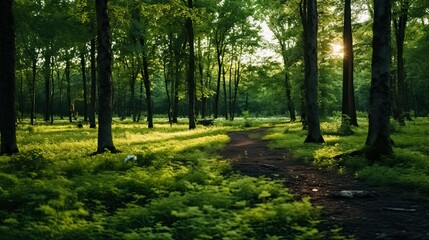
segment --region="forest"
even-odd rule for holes
[[[192,15],[182,1],[110,1],[109,3],[113,61],[112,70],[113,92],[113,112],[115,116],[139,121],[146,118],[149,110],[153,116],[170,116],[174,123],[178,117],[186,117],[188,112],[187,89],[187,57],[189,53],[185,25],[186,17],[190,13],[193,21],[195,48],[195,112],[200,118],[219,117],[231,119],[247,110],[253,116],[289,116],[302,113],[304,95],[303,31],[299,9],[300,1],[224,1],[196,1]],[[96,91],[96,25],[94,1],[32,1],[16,0],[14,8],[16,19],[16,104],[18,120],[30,119],[44,121],[53,121],[57,118],[87,122],[97,109],[93,91]],[[427,23],[427,7],[425,1],[413,1],[397,0],[393,9],[392,30],[392,89],[402,89],[392,98],[393,106],[413,117],[427,116],[429,103],[426,94],[428,90],[426,61],[428,44]],[[320,112],[322,118],[341,111],[342,85],[343,7],[342,1],[329,1],[318,4],[318,52]],[[352,1],[352,13],[355,94],[357,111],[368,112],[371,69],[372,1]],[[402,61],[402,67],[398,70],[398,63]],[[294,111],[288,109],[289,101]]]
[[[429,3],[425,0],[146,0],[1,0],[0,8],[0,239],[403,239],[424,239],[428,238],[429,162],[429,119],[429,55]],[[348,179],[385,204],[381,211],[412,212],[408,218],[420,223],[404,225],[401,231],[393,231],[404,217],[380,214],[378,219],[365,216],[367,226],[359,228],[351,215],[337,217],[332,211],[332,193],[339,190],[332,186],[326,191],[322,182],[306,190],[297,190],[299,183],[289,177],[288,163],[329,172]],[[230,153],[235,140],[233,133],[246,135]],[[277,163],[261,156],[280,152]],[[380,229],[373,226],[379,219],[389,221]],[[244,142],[254,142],[261,152],[253,153],[255,148]],[[317,202],[322,197],[326,205]],[[368,185],[357,185],[357,180]]]

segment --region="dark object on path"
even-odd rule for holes
[[[214,125],[214,119],[200,119],[202,120],[197,120],[197,122],[196,123],[200,125],[207,126]]]
[[[375,196],[374,192],[362,190],[340,190],[342,191],[335,192],[333,196],[335,197],[346,198],[354,198],[369,197],[373,197]]]
[[[77,126],[79,128],[83,128],[83,124],[82,123],[78,123]]]

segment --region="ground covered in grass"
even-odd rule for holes
[[[329,169],[294,159],[294,151],[300,148],[311,148],[315,147],[302,145],[286,150],[282,148],[271,149],[269,146],[270,142],[262,139],[269,131],[267,138],[274,137],[284,126],[277,129],[262,128],[246,131],[228,133],[231,140],[223,152],[224,156],[232,160],[232,165],[235,170],[250,176],[269,176],[273,179],[285,179],[285,184],[297,199],[308,198],[313,205],[321,207],[322,216],[321,229],[342,229],[342,234],[356,237],[356,239],[406,239],[423,240],[429,238],[429,205],[426,201],[409,199],[416,195],[409,194],[418,192],[419,188],[408,189],[392,188],[387,189],[383,188],[384,184],[372,182],[371,179],[359,180],[344,169],[348,167],[343,166],[340,173],[333,167]],[[285,141],[292,141],[293,134],[286,133],[289,137],[283,136]],[[299,126],[296,124],[286,124],[291,127]],[[327,146],[318,146],[320,151]],[[335,161],[339,161],[332,157],[331,164]],[[305,136],[300,137],[294,136],[303,140]],[[332,237],[333,240],[339,237]],[[384,171],[380,171],[381,176]]]
[[[246,120],[227,127],[221,122],[212,127],[201,127],[192,131],[187,130],[187,125],[170,126],[161,122],[155,125],[155,129],[147,129],[145,125],[122,122],[113,125],[115,145],[122,153],[91,155],[96,149],[96,130],[64,123],[31,126],[23,124],[18,126],[18,141],[21,153],[10,157],[0,156],[0,239],[332,239],[343,239],[337,229],[322,229],[319,209],[312,206],[307,198],[297,199],[285,188],[282,181],[241,175],[233,171],[230,164],[219,156],[220,151],[225,147],[229,140],[226,132],[238,130],[241,126],[259,124],[257,119],[251,123]]]
[[[429,239],[429,160],[428,156],[429,128],[427,119],[417,119],[403,127],[393,124],[392,135],[396,157],[369,164],[362,156],[351,156],[347,154],[363,147],[367,126],[365,118],[359,119],[360,127],[353,129],[355,135],[345,136],[338,134],[339,118],[330,119],[322,123],[322,130],[326,143],[322,145],[303,144],[306,134],[300,123],[288,123],[283,119],[256,119],[248,118],[235,121],[218,121],[212,126],[189,131],[187,124],[167,125],[166,120],[158,119],[154,129],[147,129],[146,125],[117,120],[113,126],[115,145],[122,153],[91,155],[96,150],[97,130],[57,121],[55,125],[18,125],[18,141],[21,153],[15,156],[0,156],[0,239],[298,239]],[[344,198],[337,195],[340,190],[362,190],[371,193],[365,198]]]

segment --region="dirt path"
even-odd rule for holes
[[[287,187],[298,197],[310,196],[314,205],[323,207],[322,214],[325,221],[322,225],[328,227],[341,226],[346,234],[354,235],[359,240],[381,239],[386,240],[405,240],[409,239],[418,240],[429,239],[429,203],[410,201],[402,199],[403,194],[392,192],[384,192],[377,188],[355,180],[353,177],[345,174],[341,175],[331,171],[320,170],[313,166],[294,161],[286,150],[269,149],[268,142],[259,139],[267,132],[268,128],[261,128],[255,130],[229,133],[231,141],[222,153],[222,156],[231,160],[234,169],[244,174],[252,176],[265,176],[273,178],[285,178]],[[335,196],[341,190],[362,190],[370,192],[368,196],[349,198]]]

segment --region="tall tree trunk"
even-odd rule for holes
[[[188,111],[189,129],[196,129],[195,120],[195,88],[196,90],[195,83],[195,64],[194,41],[194,36],[193,23],[192,18],[188,17],[185,24],[188,37],[189,45],[189,56],[188,79],[188,103],[189,101]],[[193,0],[188,0],[188,7],[192,12],[193,8]]]
[[[164,62],[164,73],[165,87],[166,95],[168,103],[168,116],[170,127],[172,124],[172,103],[170,95],[169,86],[169,80],[171,80],[171,74],[170,76],[171,67],[167,67],[166,64],[166,62]],[[170,68],[170,72],[169,70]]]
[[[96,96],[97,88],[96,67],[96,61],[95,54],[96,42],[95,38],[92,38],[90,42],[90,58],[91,78],[91,88],[89,110],[89,118],[90,128],[96,128],[95,114],[96,110]]]
[[[214,114],[214,116],[215,120],[218,116],[219,110],[220,88],[221,84],[221,80],[223,65],[223,51],[223,47],[221,43],[221,40],[217,39],[220,37],[216,36],[216,48],[217,56],[218,70],[216,88],[215,97],[214,110],[213,108]]]
[[[71,95],[71,85],[70,66],[70,60],[68,56],[67,57],[66,62],[65,71],[67,86],[66,92],[67,98],[68,116],[69,122],[71,123],[73,122],[73,118],[72,118],[74,110],[74,105],[72,104]]]
[[[19,118],[20,123],[23,119],[24,115],[23,114],[24,110],[24,106],[23,89],[23,74],[21,69],[20,72],[20,79],[19,96],[19,115],[17,115],[17,118]]]
[[[404,50],[405,32],[407,23],[408,16],[409,0],[401,0],[399,4],[400,4],[400,10],[398,19],[394,19],[394,25],[396,41],[397,61],[397,93],[396,97],[397,103],[396,103],[398,114],[398,120],[400,125],[405,126],[405,110],[406,100],[405,83],[404,62],[404,58],[403,54]]]
[[[324,140],[320,130],[320,122],[318,102],[318,83],[317,48],[317,24],[318,20],[317,13],[317,7],[316,0],[304,0],[306,3],[305,19],[304,32],[304,47],[305,69],[306,106],[306,119],[308,123],[308,134],[305,140],[306,143],[323,143]]]
[[[374,0],[374,13],[373,36],[372,49],[373,47],[372,62],[372,77],[370,91],[370,101],[369,126],[368,135],[366,141],[366,145],[364,150],[368,159],[377,161],[381,160],[381,156],[389,156],[393,154],[392,144],[390,137],[390,96],[389,81],[391,57],[391,31],[390,29],[392,0]]]
[[[153,107],[151,93],[151,85],[149,75],[149,66],[148,62],[146,45],[144,37],[140,37],[140,43],[142,47],[142,51],[143,71],[143,79],[145,88],[147,107],[147,114],[148,128],[153,128]]]
[[[198,67],[200,84],[201,104],[201,118],[204,119],[205,119],[206,115],[206,106],[207,98],[205,92],[204,74],[203,55],[202,56],[201,42],[199,38],[198,41],[198,59],[199,59],[198,63]]]
[[[290,117],[290,121],[292,122],[296,121],[296,118],[294,105],[292,99],[291,93],[291,89],[289,75],[285,64],[285,86],[287,102],[287,105]]]
[[[15,91],[15,60],[16,56],[15,45],[15,31],[13,11],[13,0],[4,0],[0,2],[0,127],[1,141],[0,154],[13,154],[18,152],[16,137],[16,128]]]
[[[228,114],[228,108],[227,95],[226,78],[226,71],[224,67],[223,66],[222,73],[223,90],[224,98],[223,97],[224,102],[224,115],[226,120],[228,120],[229,119]]]
[[[354,92],[353,65],[354,60],[353,47],[352,31],[351,20],[351,0],[345,0],[344,15],[343,42],[344,55],[343,58],[343,81],[342,104],[342,129],[344,133],[351,134],[352,131],[349,125],[358,126],[356,113]]]
[[[35,115],[36,96],[35,92],[35,88],[37,71],[37,57],[35,56],[33,56],[32,65],[32,75],[30,91],[30,98],[31,103],[30,115],[30,121],[31,125],[34,125]]]
[[[83,88],[83,110],[84,120],[82,121],[87,122],[88,120],[88,110],[87,91],[87,86],[86,71],[85,54],[83,50],[82,50],[80,54],[81,62],[81,69]],[[87,48],[82,48],[85,49]]]
[[[98,134],[98,142],[97,153],[103,153],[106,149],[113,153],[117,152],[117,151],[113,143],[112,130],[112,115],[113,113],[112,104],[113,86],[111,72],[112,59],[110,33],[110,27],[108,15],[108,10],[107,6],[108,0],[96,0],[97,29],[98,41],[98,74],[100,91],[99,92],[99,114],[98,119],[99,123]]]
[[[180,76],[180,58],[178,53],[176,51],[175,56],[175,79],[173,83],[172,81],[172,92],[174,95],[173,94],[172,109],[172,122],[174,123],[178,123],[179,99]]]
[[[233,121],[233,116],[232,118],[233,113],[232,92],[232,83],[233,81],[232,76],[233,62],[231,59],[231,63],[229,71],[229,76],[228,91],[229,97],[228,95],[229,112],[229,120]],[[235,70],[234,71],[235,73]]]
[[[59,80],[59,85],[60,83],[59,90],[59,103],[60,119],[62,120],[64,119],[63,112],[63,107],[62,103],[63,99],[62,100],[63,94],[63,77],[60,77],[60,72],[57,68],[57,77]]]
[[[241,74],[240,70],[240,66],[241,64],[239,59],[236,63],[236,66],[234,76],[234,92],[232,105],[231,112],[232,110],[231,117],[231,121],[233,121],[235,117],[235,114],[237,102],[238,89],[240,81]]]
[[[54,70],[52,66],[51,71],[51,87],[50,102],[49,106],[50,110],[50,124],[53,125],[54,119],[54,114],[53,107],[55,92],[55,87]],[[52,65],[54,65],[53,63]]]
[[[130,104],[129,104],[131,111],[133,122],[137,122],[138,116],[136,102],[135,95],[135,91],[137,78],[138,68],[136,71],[134,61],[134,59],[131,67],[130,82]]]
[[[50,77],[51,69],[50,71],[51,65],[51,56],[50,49],[46,49],[45,51],[44,60],[44,71],[45,91],[45,102],[44,121],[48,122],[50,119],[50,104],[51,90],[50,83],[51,79]]]
[[[287,51],[286,40],[282,39],[280,40],[279,40],[281,47],[283,61],[284,69],[284,78],[287,106],[290,118],[291,123],[292,122],[296,121],[296,118],[294,105],[292,100],[291,91],[291,87],[288,70],[289,66],[288,63],[288,59],[289,55]]]

